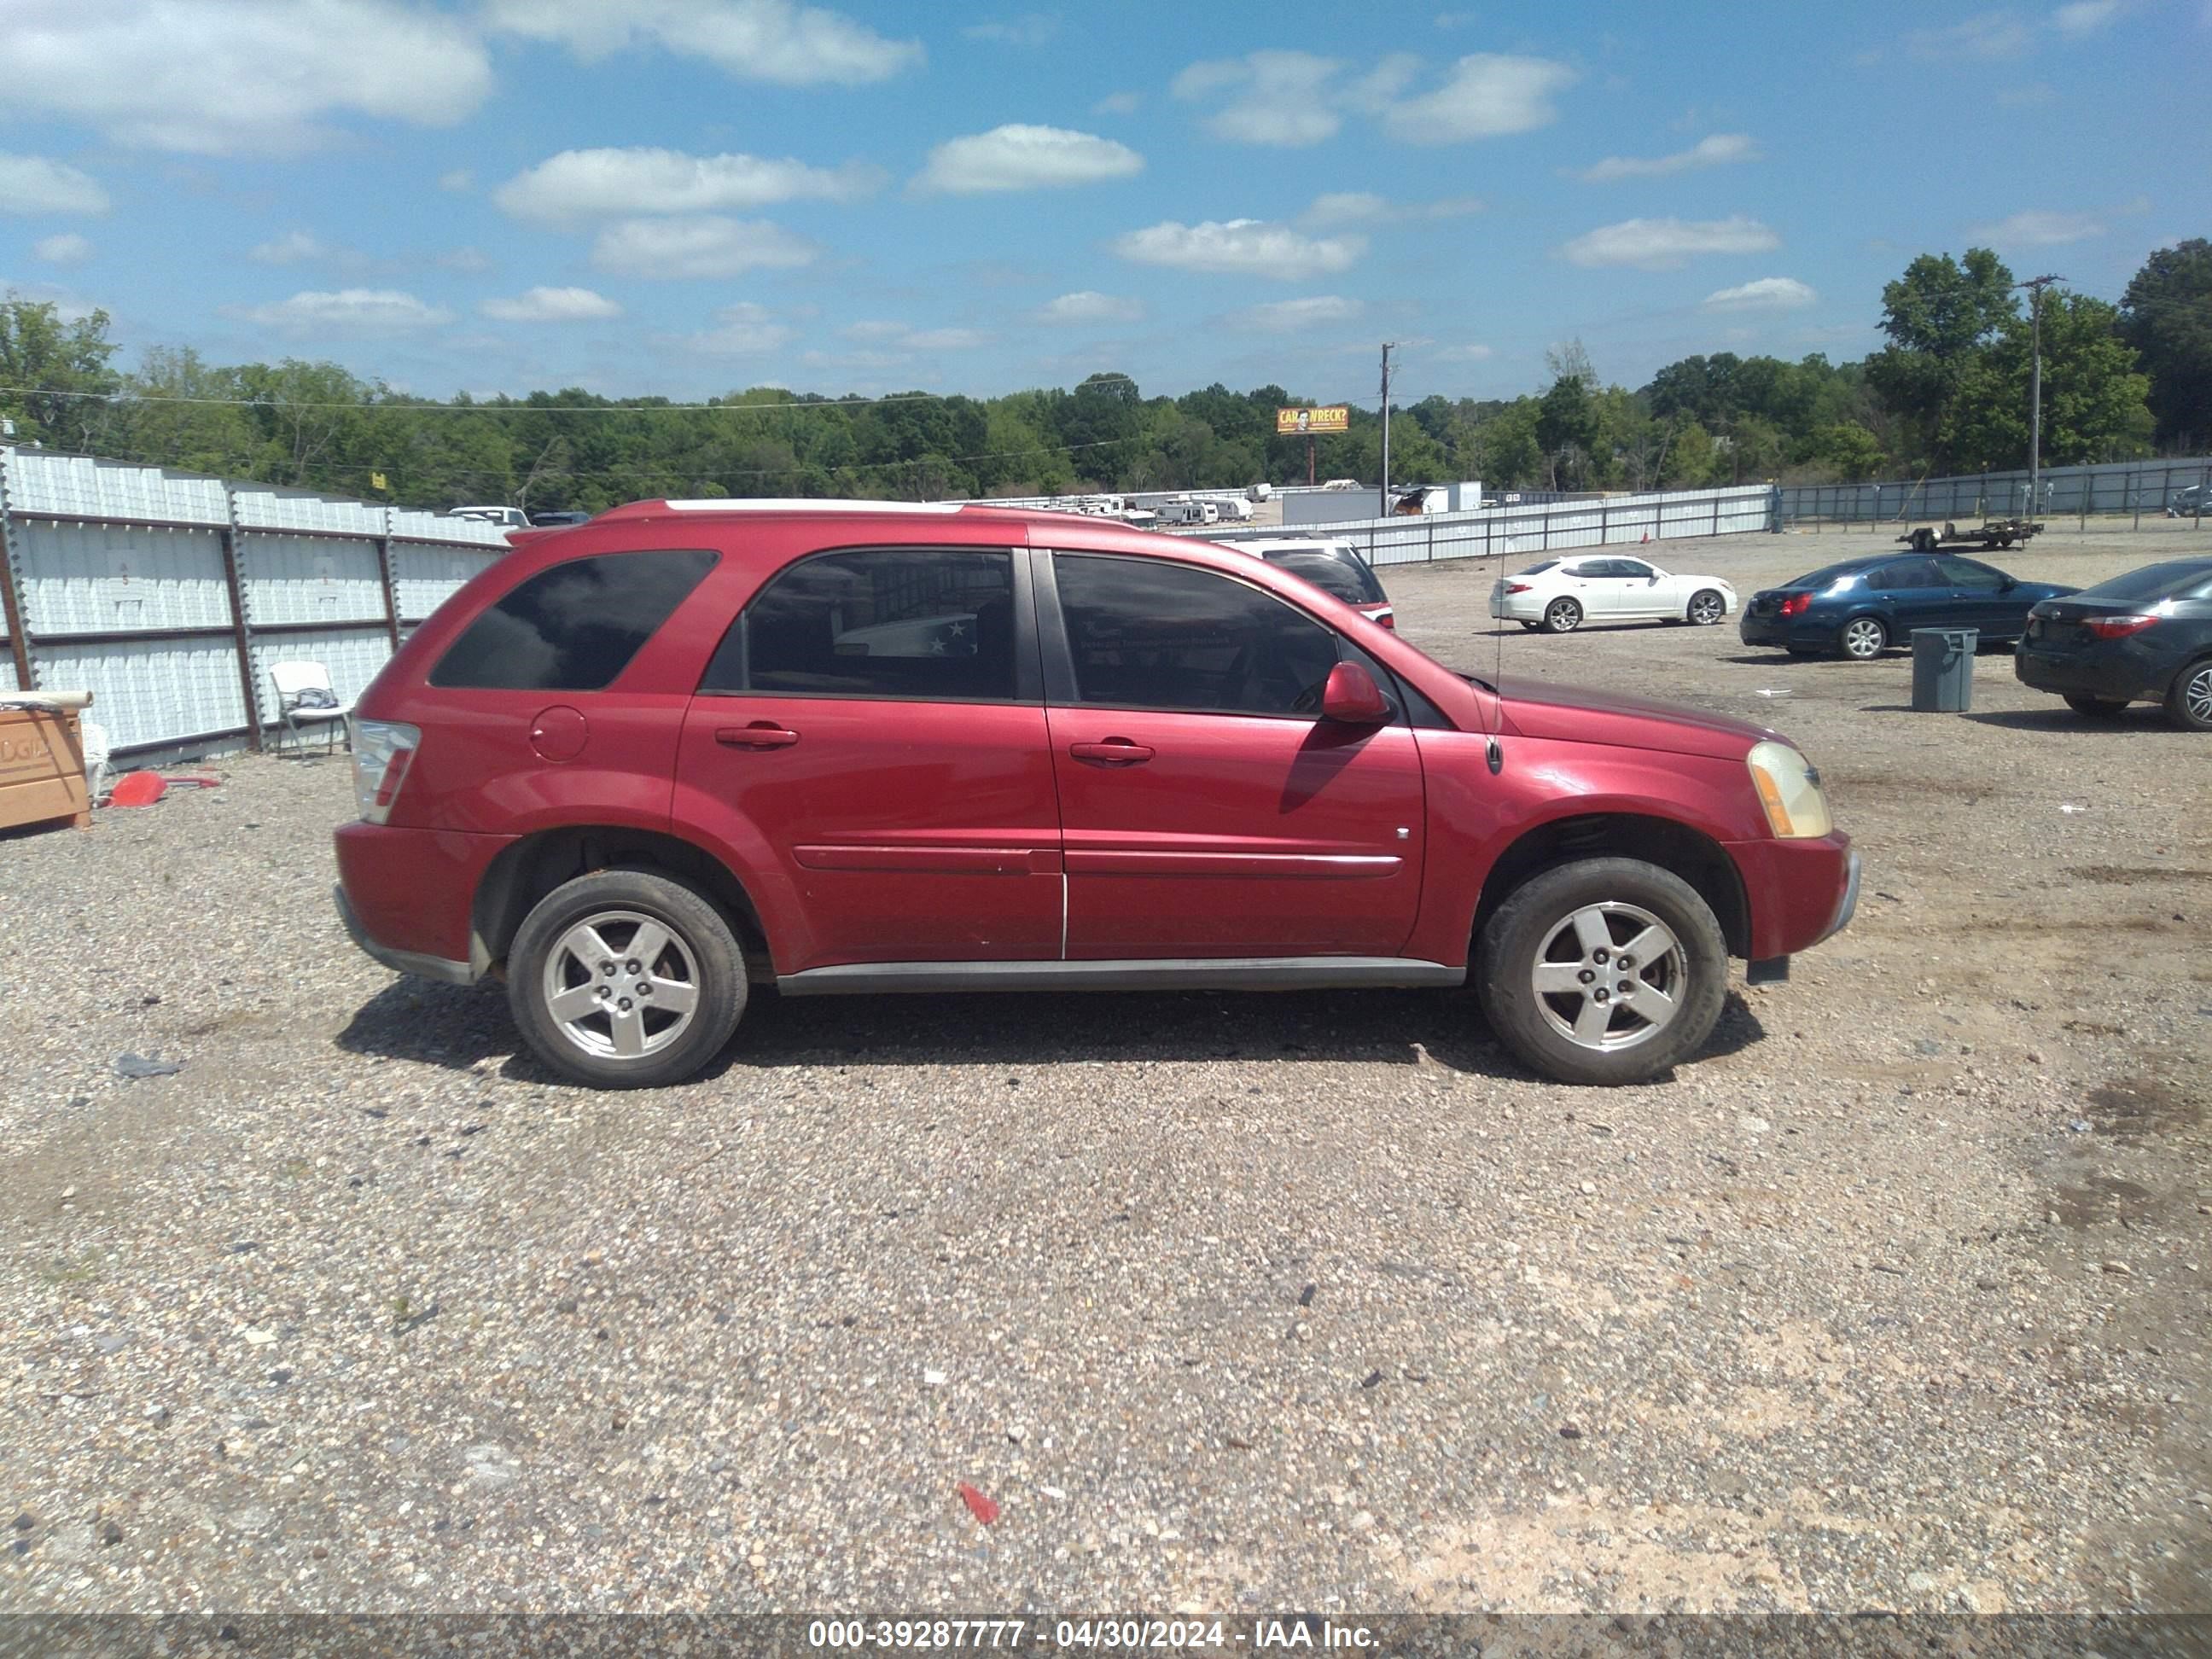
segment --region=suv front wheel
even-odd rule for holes
[[[682,882],[641,871],[611,870],[579,877],[554,890],[530,912],[510,947],[507,970],[510,1006],[521,1033],[539,1059],[569,1079],[599,1088],[648,1087],[678,1082],[701,1071],[727,1042],[745,1007],[748,981],[741,948],[722,912],[700,892]]]
[[[1626,858],[1595,858],[1556,866],[1533,878],[1506,898],[1483,928],[1476,954],[1480,1000],[1495,1035],[1532,1068],[1568,1083],[1608,1085],[1641,1082],[1662,1073],[1703,1046],[1720,1014],[1727,984],[1729,952],[1719,924],[1704,898],[1682,878],[1659,866]]]

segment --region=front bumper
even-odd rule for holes
[[[1847,835],[1836,831],[1826,836],[1809,839],[1765,838],[1726,845],[1742,881],[1751,922],[1748,957],[1754,963],[1787,957],[1819,945],[1847,926],[1856,909],[1862,866]]]

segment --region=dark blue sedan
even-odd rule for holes
[[[1984,644],[2014,642],[2026,632],[2029,609],[2041,601],[2073,593],[2070,586],[2021,580],[1981,562],[1945,554],[1875,555],[1832,565],[1753,595],[1740,615],[1740,635],[1745,645],[1782,647],[1795,654],[1837,653],[1849,659],[1870,661],[1888,647],[1909,645],[1911,630],[1921,628],[1973,628]]]

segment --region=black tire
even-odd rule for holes
[[[1798,658],[1814,658],[1822,654],[1816,647],[1790,646],[1784,648],[1790,656]]]
[[[2092,718],[2110,719],[2122,714],[2128,706],[2125,700],[2106,699],[2078,693],[2069,693],[2063,696],[2064,702],[2078,714]]]
[[[1577,600],[1568,598],[1561,598],[1552,602],[1546,611],[1542,625],[1546,631],[1555,634],[1571,633],[1581,624],[1584,615],[1583,608]]]
[[[743,951],[726,918],[712,901],[684,882],[641,871],[611,869],[578,878],[553,890],[529,913],[509,949],[507,976],[510,1006],[518,1028],[534,1054],[551,1069],[580,1083],[604,1090],[653,1087],[679,1082],[702,1071],[726,1044],[747,1004],[748,987]],[[615,1014],[592,1012],[566,1022],[549,1005],[550,977],[567,977],[570,992],[599,986],[596,978],[575,979],[580,964],[565,941],[573,929],[599,916],[608,917],[600,930],[615,970],[607,988],[616,994],[647,984],[635,1000],[637,1027],[647,1051],[633,1055],[592,1051],[586,1041],[616,1042]],[[647,1022],[667,1013],[666,1003],[648,1004],[644,999],[653,988],[688,981],[693,987],[691,1011],[674,1036],[665,1024],[657,1036]],[[622,955],[647,922],[658,924],[671,938],[633,978]],[[605,1020],[605,1038],[591,1022]]]
[[[1914,550],[1924,553],[1933,552],[1936,546],[1936,535],[1931,529],[1921,528],[1912,532],[1910,544]]]
[[[1526,631],[1534,632],[1540,630],[1542,625],[1539,623],[1523,620],[1519,623],[1520,627]]]
[[[1726,614],[1726,603],[1721,593],[1714,590],[1699,590],[1692,596],[1686,611],[1686,620],[1694,625],[1707,626],[1717,624]]]
[[[2181,729],[2197,732],[2212,731],[2212,657],[2204,657],[2185,665],[2175,678],[2164,702],[2168,721]]]
[[[1492,1030],[1513,1053],[1533,1069],[1565,1083],[1607,1086],[1639,1083],[1662,1073],[1703,1047],[1718,1018],[1728,989],[1729,953],[1718,921],[1701,896],[1681,878],[1662,867],[1633,859],[1602,856],[1553,866],[1516,888],[1490,917],[1476,943],[1476,989]],[[1589,992],[1539,993],[1534,979],[1547,946],[1579,912],[1606,905],[1621,907],[1610,920],[1620,943],[1634,937],[1645,923],[1625,912],[1632,908],[1664,925],[1677,947],[1659,962],[1632,964],[1639,989],[1671,988],[1676,1007],[1662,1028],[1611,1048],[1589,1045],[1554,1025],[1563,999],[1582,1007]],[[1634,1036],[1637,1026],[1625,1024],[1598,1040]],[[1642,978],[1655,971],[1665,976],[1664,985]],[[1572,965],[1553,955],[1549,966]],[[1606,1018],[1620,1023],[1618,1010]]]

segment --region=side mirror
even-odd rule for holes
[[[1390,705],[1370,672],[1357,662],[1340,661],[1332,668],[1322,694],[1320,713],[1322,720],[1346,724],[1371,726],[1383,723],[1390,717]]]

